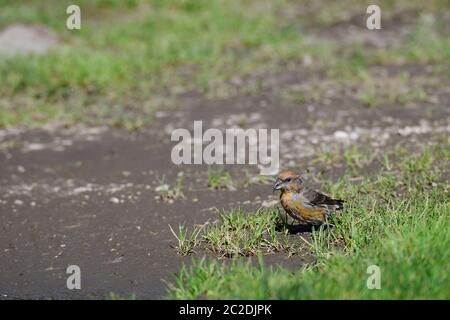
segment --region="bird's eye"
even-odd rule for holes
[[[286,182],[290,182],[292,179],[291,178],[287,178],[286,181]]]

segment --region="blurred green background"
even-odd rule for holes
[[[382,9],[382,28],[398,41],[381,48],[367,45],[362,38],[344,42],[333,34],[333,29],[341,23],[352,23],[353,17],[361,17],[355,23],[364,29],[367,4],[360,1],[336,1],[172,0],[132,0],[124,1],[112,0],[68,1],[64,0],[28,1],[0,0],[0,30],[17,23],[46,26],[57,34],[59,45],[44,55],[5,57],[0,58],[0,127],[23,126],[34,127],[53,120],[64,123],[110,124],[134,129],[151,122],[155,110],[176,107],[180,94],[192,91],[211,97],[224,97],[258,90],[258,83],[243,81],[245,77],[288,68],[292,65],[308,63],[310,68],[338,81],[344,78],[359,81],[366,79],[365,67],[375,64],[432,64],[440,67],[437,71],[448,77],[450,52],[449,21],[449,1],[375,1]],[[66,9],[71,3],[81,6],[82,30],[67,30],[66,25]],[[411,25],[405,36],[396,24],[406,20]],[[362,94],[361,99],[372,104],[370,94]]]

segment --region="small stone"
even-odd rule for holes
[[[131,172],[127,171],[123,171],[122,174],[124,177],[129,177],[131,174]]]
[[[348,133],[344,131],[339,130],[335,132],[334,133],[334,137],[337,139],[347,140],[349,137]]]
[[[124,257],[118,257],[114,259],[111,263],[113,263],[113,264],[122,262],[123,258]]]
[[[117,198],[115,197],[111,197],[113,198],[110,198],[110,202],[114,203],[115,204],[121,203],[119,202],[121,201]]]
[[[305,66],[311,66],[313,64],[313,60],[311,56],[308,54],[306,54],[303,56],[302,63]]]
[[[350,139],[353,140],[357,140],[359,138],[359,134],[356,132],[351,132],[350,135]]]
[[[56,34],[49,29],[39,25],[14,24],[7,27],[0,32],[0,55],[14,56],[20,54],[27,54],[31,53],[38,54],[43,54],[53,47],[55,47],[57,43],[57,39]]]
[[[22,206],[23,205],[23,201],[18,199],[14,201],[14,204],[18,206]]]
[[[274,207],[278,202],[278,200],[264,200],[261,205],[263,207],[267,208]]]

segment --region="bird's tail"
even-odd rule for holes
[[[332,205],[333,206],[335,210],[339,210],[343,209],[345,200],[333,199],[333,202],[329,205]]]
[[[338,200],[336,199],[333,201],[337,202],[335,203],[336,207],[336,210],[340,210],[344,208],[344,202],[346,201],[342,200]]]

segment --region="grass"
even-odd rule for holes
[[[281,98],[286,100],[291,101],[297,104],[316,103],[319,101],[325,92],[327,84],[323,82],[315,81],[311,81],[301,84],[296,84],[291,86],[284,89],[281,94]]]
[[[429,92],[440,87],[443,76],[442,74],[436,78],[431,75],[411,75],[407,71],[397,75],[388,75],[378,74],[378,69],[365,68],[361,73],[339,79],[333,78],[315,79],[304,83],[288,86],[281,91],[281,99],[299,105],[317,104],[321,103],[326,99],[332,100],[336,98],[336,92],[343,96],[347,96],[351,99],[366,107],[398,106],[396,105],[404,106],[421,103],[421,104],[435,102],[436,98],[432,98]]]
[[[216,190],[223,189],[234,189],[234,186],[233,181],[228,171],[227,171],[222,167],[217,167],[213,166],[208,168],[208,173],[207,184],[209,188],[216,189]]]
[[[354,178],[361,174],[361,169],[367,169],[372,165],[376,166],[377,162],[381,162],[378,155],[367,147],[354,144],[352,144],[344,148],[340,148],[333,146],[323,146],[315,151],[315,156],[310,163],[315,166],[323,168],[338,167],[344,167],[346,174],[350,177]],[[386,154],[387,159],[383,157],[386,161],[390,161]]]
[[[171,203],[178,199],[183,199],[186,197],[185,196],[182,190],[183,190],[183,176],[179,176],[176,181],[175,185],[173,186],[168,185],[170,184],[165,183],[165,179],[164,177],[160,179],[159,180],[159,184],[155,189],[158,195],[157,198],[163,201]]]
[[[19,141],[13,140],[10,140],[6,141],[0,142],[0,153],[4,153],[14,149],[20,148],[21,147],[21,143]]]
[[[375,154],[366,148],[362,147],[358,147],[357,145],[350,145],[343,153],[343,157],[346,163],[347,169],[350,174],[356,174],[361,171],[361,169],[369,166],[375,160],[376,156]]]
[[[174,231],[172,227],[169,225],[170,230],[173,235],[177,239],[178,243],[174,248],[176,249],[178,254],[183,255],[188,255],[195,252],[194,249],[198,243],[198,237],[202,229],[200,228],[194,228],[191,233],[185,226],[179,226],[178,233]]]
[[[88,119],[87,114],[93,114],[104,121],[110,119],[111,115],[102,116],[105,109],[97,105],[125,104],[133,97],[138,97],[138,103],[132,107],[136,113],[150,117],[153,108],[141,108],[140,103],[149,99],[156,104],[154,97],[176,94],[193,88],[207,90],[210,85],[223,81],[239,70],[250,72],[257,65],[262,66],[268,61],[292,53],[298,48],[296,44],[297,35],[290,22],[279,22],[275,14],[278,5],[274,3],[264,10],[249,10],[257,3],[253,1],[242,4],[238,1],[135,1],[132,6],[124,6],[114,1],[79,1],[82,12],[82,31],[69,31],[65,29],[65,9],[70,1],[56,1],[17,3],[3,0],[0,20],[4,24],[20,21],[45,24],[56,30],[65,41],[60,48],[45,56],[21,57],[0,60],[0,73],[4,81],[0,93],[8,98],[9,103],[23,97],[32,97],[33,107],[37,99],[47,108],[35,110],[43,119],[66,118],[66,111],[70,117]],[[4,115],[0,124],[6,126],[28,122],[12,110],[8,109],[12,116]],[[71,102],[70,107],[61,111],[63,102]],[[24,110],[32,111],[30,106]],[[120,111],[126,110],[122,105]]]
[[[245,256],[252,256],[261,253],[277,252],[288,249],[287,241],[280,237],[275,227],[280,223],[280,218],[278,212],[274,210],[260,210],[254,214],[250,215],[239,209],[219,213],[219,222],[209,226],[205,229],[202,236],[203,240],[203,244],[206,249],[220,257]],[[287,237],[287,230],[284,230],[283,236]]]
[[[400,77],[394,77],[389,79],[385,79],[381,78],[377,79],[372,78],[365,81],[363,85],[358,90],[356,96],[358,101],[369,107],[384,105],[390,105],[395,104],[406,105],[415,102],[423,103],[429,101],[429,96],[424,88],[425,84],[437,86],[438,84],[432,79],[424,81],[422,79],[422,83],[418,83],[417,78],[405,80]]]
[[[136,300],[136,296],[133,292],[133,294],[128,294],[124,295],[122,294],[118,294],[114,292],[110,292],[106,298],[104,299],[107,300]]]
[[[213,223],[208,223],[194,228],[189,233],[184,226],[180,226],[178,234],[170,227],[171,231],[178,242],[177,253],[183,255],[187,255],[191,253],[195,253],[195,248],[212,254],[219,258],[243,256],[246,257],[261,254],[269,254],[277,252],[284,252],[290,255],[298,253],[303,247],[303,243],[301,240],[293,241],[289,237],[289,226],[286,215],[282,215],[275,209],[261,209],[254,213],[250,214],[241,209],[233,209],[229,211],[218,211],[219,219]]]
[[[448,160],[450,148],[444,144],[426,148],[422,152],[411,154],[400,161],[393,155],[383,155],[383,166],[373,176],[367,177],[360,183],[351,183],[347,174],[337,182],[328,184],[327,190],[347,200],[344,212],[334,221],[334,227],[314,231],[308,246],[318,261],[294,273],[280,267],[272,268],[264,266],[263,258],[257,267],[249,261],[235,258],[225,264],[212,259],[194,260],[190,267],[184,267],[176,274],[174,282],[168,283],[168,298],[191,299],[202,297],[228,299],[449,299],[449,278],[447,270],[450,262],[450,210],[448,200],[449,183],[443,179],[448,173]],[[370,290],[367,286],[368,275],[367,270],[370,265],[379,266],[381,273],[381,290]],[[232,215],[221,218],[224,226],[237,219]],[[229,228],[215,230],[220,235],[230,234]],[[238,252],[245,247],[241,246],[233,251]]]
[[[73,123],[103,124],[123,126],[129,129],[137,129],[152,122],[155,110],[177,106],[177,94],[193,90],[214,97],[225,97],[259,90],[259,80],[251,75],[274,71],[286,66],[299,65],[307,55],[313,60],[313,70],[322,71],[335,79],[346,77],[360,77],[371,64],[409,63],[434,64],[445,70],[450,57],[450,42],[443,31],[444,21],[439,13],[449,7],[445,1],[398,1],[394,7],[389,1],[380,1],[384,18],[403,10],[418,9],[436,19],[431,23],[426,19],[417,19],[417,24],[408,37],[399,37],[397,46],[383,50],[370,50],[358,43],[343,43],[318,37],[313,41],[308,40],[309,29],[329,27],[350,15],[365,12],[365,8],[350,0],[331,5],[319,1],[315,5],[288,1],[186,0],[141,0],[119,1],[109,0],[77,1],[82,11],[82,30],[70,31],[65,28],[65,9],[71,1],[19,1],[1,0],[0,28],[13,23],[45,24],[59,35],[61,46],[44,56],[26,56],[0,60],[0,76],[2,80],[0,91],[0,127],[37,126],[50,121]],[[376,103],[371,93],[362,91],[359,98],[366,104]],[[299,100],[317,99],[318,90],[310,96],[301,89]],[[422,91],[411,94],[418,99],[425,98]]]

